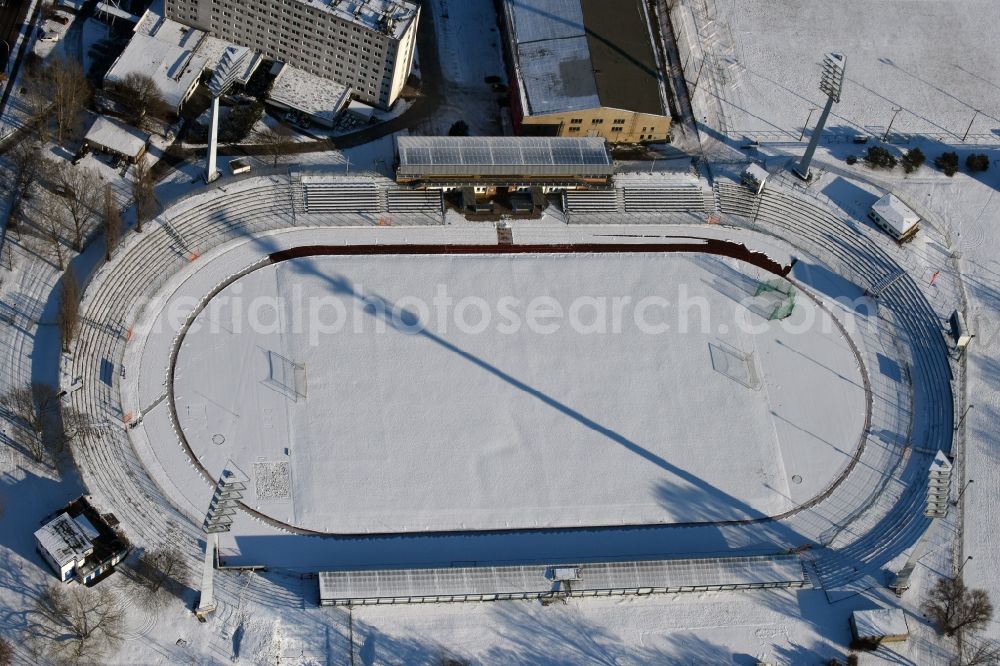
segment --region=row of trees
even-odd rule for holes
[[[11,425],[11,443],[36,462],[54,467],[58,465],[69,452],[70,445],[78,439],[94,432],[95,428],[89,416],[63,403],[55,388],[46,384],[38,383],[12,389],[0,396],[0,405]]]
[[[103,230],[106,242],[106,256],[109,260],[122,237],[123,225],[120,205],[110,184],[104,182],[96,171],[64,162],[57,162],[43,157],[39,144],[25,141],[15,146],[10,152],[11,174],[8,189],[11,199],[10,228],[18,228],[24,222],[31,222],[23,229],[30,243],[60,269],[65,269],[69,250],[81,252],[92,234]],[[135,203],[137,218],[136,229],[141,232],[143,224],[155,216],[157,208],[151,171],[146,159],[142,157],[132,170],[131,195]]]
[[[883,146],[873,146],[868,148],[862,159],[868,167],[875,169],[892,169],[901,163],[905,172],[909,174],[920,168],[926,161],[926,156],[918,146],[909,150],[899,159]],[[951,178],[959,169],[959,155],[953,151],[946,151],[934,159],[934,166]],[[988,170],[990,161],[986,154],[969,154],[965,160],[966,168],[971,174]],[[847,160],[849,164],[857,163],[857,158],[852,155]]]

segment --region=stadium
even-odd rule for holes
[[[377,208],[396,184],[370,176],[292,172],[234,180],[178,202],[90,279],[82,307],[88,321],[65,373],[82,378],[72,401],[111,424],[79,447],[87,480],[116,511],[153,532],[171,531],[206,545],[216,567],[320,572],[322,603],[380,603],[804,585],[803,551],[829,594],[872,585],[871,571],[899,555],[922,529],[926,469],[935,453],[950,447],[952,412],[947,351],[918,284],[867,234],[853,244],[832,242],[845,222],[827,209],[774,185],[759,198],[733,182],[718,181],[713,192],[724,224],[692,224],[692,210],[659,215],[660,223],[597,225],[581,212],[578,223],[440,224],[430,209],[401,213]],[[218,533],[205,537],[227,473],[238,491]],[[907,489],[885,502],[888,485]],[[864,530],[843,529],[864,515]]]

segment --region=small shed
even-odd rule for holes
[[[956,310],[952,314],[950,319],[951,323],[953,340],[957,348],[962,349],[968,346],[974,336],[969,330],[963,312]]]
[[[84,144],[90,151],[107,153],[125,160],[134,164],[146,151],[150,135],[121,122],[104,116],[98,116],[87,132],[84,138]]]
[[[251,166],[249,162],[246,158],[237,158],[229,161],[229,166],[233,175],[238,175],[251,172]]]
[[[868,214],[869,218],[898,241],[903,242],[910,239],[917,232],[920,219],[919,215],[892,193],[888,193],[872,205]]]
[[[908,629],[904,613],[901,609],[895,608],[893,609],[879,609],[854,611],[851,616],[850,621],[853,636],[856,641],[867,643],[898,642],[908,640]]]
[[[756,194],[760,194],[769,175],[769,174],[764,168],[757,164],[750,164],[744,171],[741,179],[743,183]]]

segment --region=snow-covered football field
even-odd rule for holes
[[[760,280],[775,277],[744,262],[702,253],[579,254],[326,256],[294,259],[257,269],[226,287],[205,306],[181,342],[172,386],[179,420],[190,448],[213,477],[233,464],[249,478],[246,503],[274,519],[305,529],[333,533],[406,532],[698,522],[780,515],[824,491],[846,466],[864,429],[866,400],[861,368],[844,333],[802,292],[790,319],[766,321],[777,301],[775,294],[754,295]]]

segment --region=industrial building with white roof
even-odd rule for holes
[[[651,25],[644,3],[634,0],[622,3],[610,3],[599,0],[503,0],[504,24],[512,82],[512,113],[515,126],[521,134],[547,136],[598,136],[614,143],[630,143],[667,140],[670,128],[670,115],[660,64],[653,46]]]

